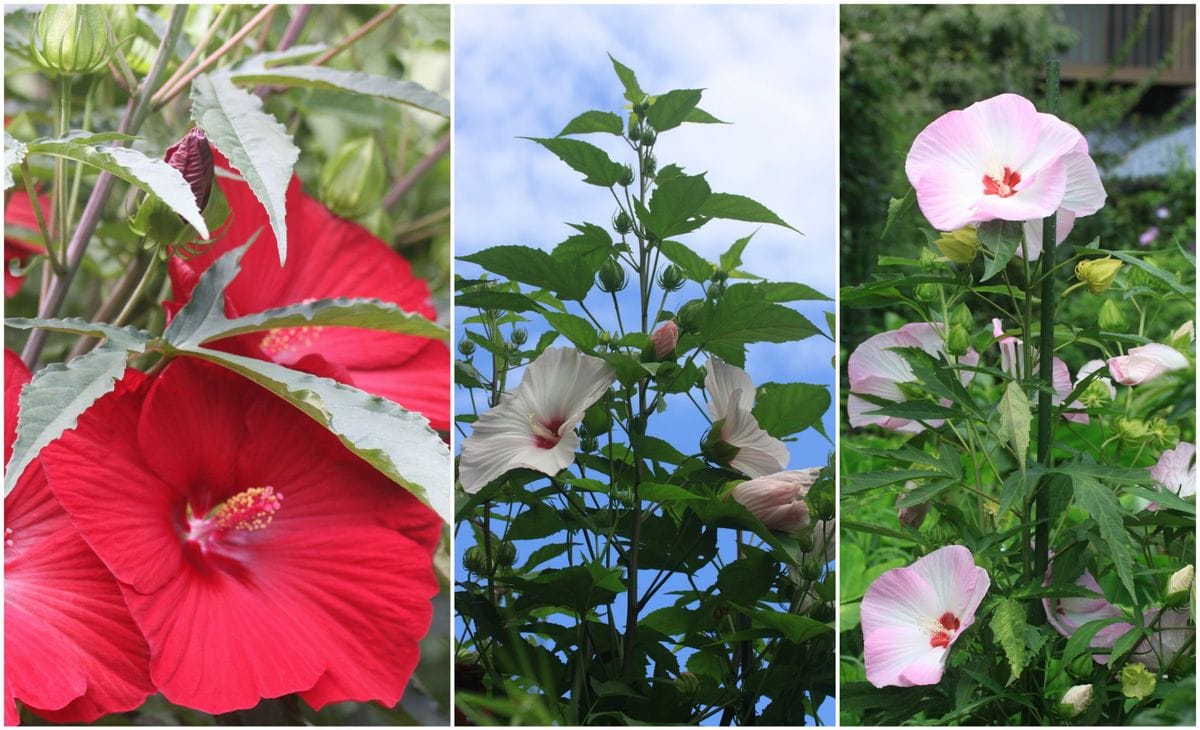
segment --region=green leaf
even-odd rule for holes
[[[811,301],[833,301],[830,297],[804,284],[793,282],[758,282],[751,284],[770,302]],[[830,332],[835,330],[830,323]]]
[[[1026,663],[1026,644],[1025,639],[1028,627],[1025,610],[1021,603],[1010,598],[1002,598],[996,605],[989,625],[997,642],[1003,649],[1009,663],[1011,675],[1009,682],[1019,678]]]
[[[125,372],[128,350],[113,343],[106,343],[89,352],[66,363],[53,363],[39,370],[21,392],[15,442],[5,473],[5,496],[11,492],[20,476],[45,445],[55,440],[65,431],[76,427],[78,419],[96,400],[113,390],[116,382]]]
[[[767,609],[757,609],[750,611],[734,606],[744,613],[750,613],[754,620],[783,636],[787,641],[797,644],[803,643],[813,638],[833,631],[832,627],[824,623],[815,620],[806,616]]]
[[[250,85],[267,84],[278,86],[311,88],[350,92],[374,97],[428,111],[446,118],[450,117],[450,104],[447,99],[415,82],[374,75],[357,71],[348,71],[312,65],[271,67],[243,64],[229,73],[230,78],[238,83]]]
[[[604,150],[584,141],[567,138],[545,138],[523,137],[542,146],[551,152],[573,169],[585,175],[584,182],[603,187],[611,187],[617,184],[623,172],[623,166],[611,160]]]
[[[684,122],[689,123],[714,124],[727,124],[727,122],[722,121],[706,111],[697,107],[691,110],[684,119]]]
[[[27,154],[27,149],[25,144],[15,139],[5,131],[4,134],[4,189],[5,191],[14,186],[15,182],[12,172],[12,168],[21,164]]]
[[[696,176],[680,175],[660,184],[651,195],[648,214],[642,217],[642,223],[647,230],[661,240],[696,229],[703,221],[697,221],[696,216],[712,192],[702,173]]]
[[[702,324],[699,336],[705,349],[732,364],[740,366],[744,365],[744,345],[754,342],[773,342],[777,343],[799,341],[820,333],[819,329],[800,313],[787,307],[766,301],[751,288],[730,287],[721,295],[711,313]]]
[[[1194,296],[1194,292],[1180,282],[1176,276],[1156,266],[1145,261],[1137,256],[1121,251],[1107,251],[1108,255],[1115,257],[1142,271],[1154,279],[1170,288],[1174,292],[1190,299]]]
[[[632,104],[640,103],[646,96],[645,92],[641,89],[634,71],[617,61],[610,53],[609,57],[616,73],[625,90],[624,98]]]
[[[752,605],[769,590],[779,570],[779,565],[768,553],[746,546],[744,556],[725,565],[718,573],[716,584],[722,596],[733,603]]]
[[[180,172],[161,160],[148,157],[134,149],[124,147],[96,146],[84,142],[85,137],[76,136],[61,139],[37,140],[26,145],[28,154],[44,154],[74,160],[107,172],[157,197],[192,226],[204,238],[209,237],[209,231],[191,188]]]
[[[406,410],[389,400],[332,380],[293,370],[274,363],[198,347],[180,348],[179,352],[210,361],[236,372],[281,397],[329,430],[351,451],[369,463],[434,510],[443,520],[450,522],[453,512],[453,478],[450,452],[444,441],[432,430],[424,417]]]
[[[880,236],[881,239],[886,239],[893,226],[904,219],[912,209],[916,200],[914,188],[909,187],[905,194],[902,198],[892,198],[889,200],[887,218],[885,226]]]
[[[1063,651],[1061,662],[1063,666],[1069,666],[1076,657],[1088,650],[1095,635],[1101,630],[1113,624],[1125,621],[1123,617],[1105,618],[1087,622],[1081,625],[1071,634]],[[1105,655],[1109,654],[1107,650],[1099,653]]]
[[[474,263],[497,275],[539,288],[550,289],[566,300],[582,300],[591,289],[594,274],[579,261],[562,261],[539,249],[523,246],[506,245],[493,247],[462,257],[458,260]]]
[[[1116,494],[1112,489],[1089,477],[1076,475],[1072,477],[1076,505],[1088,512],[1095,521],[1122,583],[1131,596],[1136,596],[1133,577],[1134,561],[1134,552],[1131,539],[1123,524],[1123,511]]]
[[[178,312],[164,332],[164,336],[170,343],[199,343],[202,339],[200,332],[209,322],[224,318],[224,291],[239,273],[241,259],[257,237],[257,231],[250,241],[224,254],[204,272],[183,308]]]
[[[662,254],[683,271],[687,278],[697,282],[707,282],[717,267],[697,254],[689,247],[675,241],[665,240],[658,244]]]
[[[549,324],[568,340],[581,350],[588,352],[594,350],[599,342],[599,337],[593,325],[585,319],[569,313],[549,312],[544,312],[543,315]]]
[[[798,433],[817,424],[831,404],[831,396],[827,386],[800,383],[772,383],[759,385],[752,413],[762,428],[773,437],[780,438]]]
[[[251,332],[298,327],[319,327],[330,326],[353,327],[447,341],[450,335],[448,330],[418,313],[408,312],[394,304],[376,299],[338,297],[331,299],[323,299],[266,310],[262,312],[229,320],[222,316],[211,319],[193,336],[197,339],[189,343],[172,343],[178,345],[197,344]]]
[[[659,132],[665,131],[677,127],[686,120],[688,116],[696,107],[702,97],[702,90],[694,89],[686,90],[673,90],[657,96],[653,100],[646,113],[646,118],[649,125]]]
[[[244,179],[255,196],[264,207],[277,243],[281,266],[286,262],[287,236],[285,196],[299,152],[286,128],[263,110],[261,100],[254,94],[238,88],[225,74],[202,74],[194,79],[192,86],[192,116],[217,148]]]
[[[623,131],[623,124],[621,118],[616,113],[593,110],[582,113],[570,121],[556,136],[561,137],[575,134],[604,133],[616,135],[621,135]]]
[[[113,345],[133,352],[143,352],[145,347],[152,337],[151,333],[131,326],[120,327],[104,323],[90,322],[81,318],[72,317],[54,319],[32,318],[10,318],[5,320],[5,325],[18,329],[27,329],[40,328],[70,334],[107,339]]]
[[[721,270],[728,273],[737,269],[742,263],[742,254],[750,241],[754,234],[752,233],[734,242],[727,251],[721,254],[719,260]]]
[[[1001,438],[1007,440],[1012,447],[1017,458],[1021,471],[1025,471],[1030,438],[1030,427],[1032,418],[1030,403],[1024,391],[1016,381],[1009,381],[999,404],[1000,428],[999,434]]]
[[[739,195],[724,193],[712,193],[700,211],[703,215],[713,218],[719,218],[749,222],[768,223],[788,228],[800,234],[800,231],[791,226],[770,210],[760,203],[750,198]]]
[[[551,252],[552,257],[560,261],[572,262],[582,260],[593,273],[597,272],[604,262],[613,257],[613,239],[606,229],[591,223],[571,224],[579,233],[570,237],[556,246]]]
[[[994,220],[981,223],[978,228],[978,240],[993,255],[986,260],[983,276],[978,281],[983,282],[990,279],[1005,268],[1012,259],[1023,240],[1023,222]]]
[[[476,289],[455,294],[454,301],[455,306],[502,310],[513,312],[539,311],[537,304],[531,299],[523,294],[482,289]]]

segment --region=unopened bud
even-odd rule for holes
[[[632,222],[630,216],[622,209],[617,212],[613,217],[612,222],[613,229],[619,234],[624,235],[629,233],[632,229]]]
[[[516,547],[510,542],[504,541],[494,545],[494,555],[496,564],[502,567],[511,567],[515,562],[517,554]]]
[[[1091,655],[1086,653],[1077,656],[1067,668],[1068,672],[1073,678],[1080,679],[1085,679],[1091,676],[1094,670],[1096,663]]]
[[[897,517],[900,524],[916,529],[920,527],[931,510],[931,503],[927,501],[920,504],[908,506],[900,506],[906,495],[902,492],[897,499]],[[904,484],[905,491],[911,491],[919,487],[915,481],[909,481]]]
[[[385,192],[386,182],[386,171],[374,140],[370,136],[344,143],[326,162],[321,171],[320,180],[321,199],[335,214],[344,218],[357,218],[379,207]]]
[[[511,336],[511,342],[517,345],[524,345],[528,338],[528,332],[523,328],[517,327],[513,329]]]
[[[630,165],[626,164],[622,166],[622,171],[618,178],[618,183],[623,187],[627,187],[633,184],[635,178],[634,173]]]
[[[1183,350],[1187,350],[1195,339],[1195,329],[1193,320],[1190,320],[1173,332],[1168,339],[1167,344],[1177,349]]]
[[[1115,426],[1118,434],[1122,441],[1128,446],[1138,446],[1147,443],[1151,437],[1151,432],[1146,422],[1140,419],[1134,419],[1118,417],[1115,422]]]
[[[916,285],[914,293],[917,300],[924,302],[933,302],[938,300],[940,296],[940,285],[935,283],[926,282]]]
[[[685,277],[683,271],[675,265],[671,264],[664,268],[658,278],[658,283],[663,290],[669,292],[674,292],[681,288],[685,282]]]
[[[1128,325],[1127,319],[1121,308],[1117,303],[1110,299],[1105,299],[1100,308],[1097,320],[1098,325],[1102,331],[1113,332],[1125,332]]]
[[[90,74],[105,67],[113,49],[110,43],[108,27],[104,16],[105,8],[99,5],[71,4],[59,5],[50,4],[45,6],[36,19],[33,30],[32,45],[33,55],[38,64],[52,73],[65,75]]]
[[[204,131],[198,127],[193,127],[179,142],[167,149],[164,159],[166,163],[180,172],[191,189],[198,209],[202,211],[207,207],[211,192],[214,178],[214,158]]]
[[[593,453],[598,449],[599,443],[597,438],[589,436],[581,438],[581,448],[584,453]]]
[[[1120,260],[1110,257],[1090,259],[1079,262],[1076,267],[1076,275],[1078,280],[1086,284],[1090,292],[1097,294],[1102,293],[1110,288],[1123,265]]]
[[[652,335],[652,341],[655,355],[657,360],[663,360],[674,353],[679,337],[679,330],[674,320],[668,320],[659,327]]]
[[[606,293],[615,293],[624,289],[627,284],[627,277],[624,269],[618,261],[610,258],[603,263],[598,273],[599,288]]]
[[[467,571],[474,574],[482,576],[489,574],[489,568],[485,550],[480,546],[476,545],[470,547],[464,552],[463,559],[463,564]]]
[[[643,145],[649,147],[654,145],[656,141],[656,133],[652,128],[647,128],[642,132],[641,139]]]
[[[935,244],[941,253],[952,262],[958,264],[968,264],[976,258],[979,248],[979,244],[976,229],[970,225],[948,233],[943,233],[941,237],[935,240]]]
[[[973,315],[969,307],[965,303],[961,303],[952,310],[949,324],[952,326],[957,324],[965,328],[969,331],[974,325]]]
[[[457,343],[457,348],[460,353],[465,356],[471,356],[476,350],[476,345],[472,340],[464,338]]]
[[[641,171],[643,176],[648,178],[653,177],[657,168],[656,158],[652,155],[648,154],[642,158]]]
[[[960,357],[966,354],[970,349],[971,345],[969,335],[965,327],[955,323],[950,329],[947,335],[946,346],[948,352],[955,357]]]
[[[1170,607],[1182,607],[1188,603],[1193,584],[1195,571],[1193,565],[1189,564],[1172,574],[1167,583],[1165,604]]]
[[[1074,685],[1065,692],[1059,704],[1059,709],[1065,718],[1073,718],[1084,712],[1091,704],[1093,693],[1093,686],[1089,684]]]
[[[700,685],[700,680],[694,673],[688,672],[683,672],[678,675],[674,681],[677,690],[685,697],[690,697],[694,695],[699,691]]]
[[[1112,396],[1111,385],[1103,380],[1099,379],[1092,381],[1084,390],[1079,399],[1082,404],[1089,409],[1101,407],[1109,401]]]
[[[698,332],[703,311],[704,304],[699,300],[694,300],[687,303],[677,312],[675,320],[682,331],[688,333],[694,333]]]

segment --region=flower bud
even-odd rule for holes
[[[627,130],[627,135],[630,141],[636,143],[640,141],[643,131],[643,126],[641,125],[636,117],[632,116],[628,119]]]
[[[1141,700],[1152,695],[1156,685],[1156,676],[1143,663],[1131,663],[1125,665],[1121,672],[1120,676],[1122,687],[1122,693],[1126,698]]]
[[[610,258],[603,263],[598,273],[599,288],[606,293],[615,293],[624,289],[627,284],[627,279],[625,271],[621,264],[614,259]]]
[[[598,449],[599,445],[598,438],[587,436],[581,438],[581,448],[584,453],[593,453]]]
[[[956,357],[960,357],[966,354],[970,350],[971,344],[968,332],[962,325],[954,324],[950,329],[947,335],[946,346],[948,352]]]
[[[1151,432],[1146,422],[1142,420],[1119,417],[1115,422],[1117,433],[1126,446],[1138,446],[1148,443],[1151,437]]]
[[[164,159],[166,163],[180,172],[191,189],[198,209],[202,211],[206,208],[211,194],[214,177],[214,161],[212,152],[204,131],[198,127],[193,127],[180,141],[167,149]]]
[[[656,158],[652,155],[648,154],[642,159],[641,172],[644,177],[653,177],[657,168]]]
[[[1187,604],[1193,584],[1195,571],[1193,565],[1189,564],[1172,574],[1167,582],[1165,603],[1171,607],[1181,607]]]
[[[598,337],[599,345],[602,347],[607,347],[612,341],[612,334],[607,331],[601,331]]]
[[[641,140],[643,145],[649,147],[654,145],[656,141],[656,133],[653,129],[646,127],[641,134]]]
[[[685,282],[685,276],[681,269],[672,264],[664,268],[657,279],[660,286],[664,291],[673,292],[681,288]]]
[[[1149,443],[1154,447],[1160,449],[1172,448],[1179,442],[1181,431],[1177,425],[1169,423],[1161,417],[1157,417],[1148,421],[1146,425],[1149,436]]]
[[[700,685],[700,679],[693,673],[684,671],[680,673],[674,681],[677,690],[685,697],[689,697],[693,696],[699,691]]]
[[[522,345],[526,343],[528,338],[528,332],[523,328],[517,327],[513,329],[510,339],[512,343],[518,345]]]
[[[1084,712],[1091,704],[1093,693],[1093,686],[1089,684],[1074,685],[1065,692],[1059,704],[1059,709],[1064,717],[1073,718]]]
[[[979,244],[976,229],[972,226],[966,226],[952,232],[944,233],[934,243],[942,254],[953,263],[960,264],[968,264],[976,258],[979,248]]]
[[[1067,668],[1068,673],[1074,678],[1079,679],[1086,679],[1092,675],[1096,662],[1090,654],[1085,654],[1078,655]]]
[[[900,524],[916,529],[920,527],[929,513],[932,505],[928,501],[920,504],[908,506],[899,506],[906,494],[901,493],[897,498],[897,517]],[[904,486],[905,491],[912,491],[919,485],[914,481],[907,481]]]
[[[493,543],[493,551],[496,564],[502,567],[510,567],[515,563],[517,552],[515,547],[511,542],[504,541],[497,543]]]
[[[969,331],[974,325],[973,315],[969,307],[964,303],[959,303],[951,313],[949,324],[952,326],[957,324],[965,328]]]
[[[464,553],[463,558],[463,564],[467,571],[481,576],[489,574],[489,568],[486,553],[482,546],[477,545],[469,547]]]
[[[627,187],[633,184],[634,180],[635,180],[634,173],[630,165],[624,164],[622,167],[622,171],[618,179],[618,184],[623,187]]]
[[[385,193],[386,183],[386,172],[374,140],[370,137],[364,137],[343,144],[324,164],[320,177],[321,199],[332,212],[344,218],[356,218],[362,216],[378,207]]]
[[[1099,311],[1097,321],[1099,326],[1102,331],[1113,332],[1125,332],[1128,326],[1128,321],[1120,306],[1111,299],[1106,299],[1102,304]]]
[[[1090,409],[1101,407],[1109,401],[1112,397],[1111,383],[1105,378],[1101,378],[1092,381],[1084,390],[1079,399],[1084,406]]]
[[[32,43],[33,55],[38,64],[52,73],[67,75],[90,74],[105,67],[113,49],[110,43],[104,6],[79,4],[55,5],[44,6],[34,24]]]
[[[644,100],[633,105],[633,112],[639,117],[644,117],[649,107],[648,103]]]
[[[613,217],[612,222],[613,229],[619,234],[624,235],[629,233],[632,229],[632,222],[630,216],[622,209],[617,212]]]
[[[725,282],[728,278],[728,273],[720,269],[716,269],[711,273],[710,279],[713,283],[717,283],[717,284]]]
[[[1182,351],[1186,351],[1195,339],[1195,329],[1193,320],[1189,320],[1174,331],[1167,340],[1167,344],[1172,347]]]
[[[684,305],[677,313],[675,319],[678,325],[683,332],[693,334],[699,331],[704,305],[700,300],[692,300]]]
[[[940,295],[940,284],[926,282],[916,285],[914,293],[916,299],[923,302],[933,302],[938,300]]]
[[[655,355],[657,360],[663,360],[674,353],[678,341],[679,333],[678,328],[674,320],[667,320],[652,334],[652,341]]]
[[[1078,280],[1086,284],[1090,292],[1097,294],[1102,293],[1111,287],[1123,265],[1120,260],[1110,257],[1083,260],[1076,265],[1076,275]]]
[[[457,348],[460,353],[465,356],[471,356],[476,350],[476,345],[471,339],[464,338],[457,343]]]
[[[784,471],[743,482],[735,487],[731,493],[732,498],[743,506],[770,529],[793,533],[803,532],[810,523],[809,507],[804,500],[820,472],[820,468]]]

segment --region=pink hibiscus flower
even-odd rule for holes
[[[1108,360],[1109,370],[1115,380],[1123,385],[1136,386],[1153,380],[1168,372],[1186,368],[1189,364],[1188,358],[1173,347],[1157,343],[1153,343],[1131,348],[1126,355],[1113,357]]]
[[[974,622],[976,612],[990,585],[988,573],[975,565],[971,552],[961,545],[951,545],[939,549],[919,559],[911,565],[886,571],[868,587],[861,604],[861,621],[864,638],[866,673],[868,679],[875,687],[929,685],[941,680],[949,649]]]
[[[27,467],[5,500],[5,615],[5,725],[18,724],[19,717],[14,700],[20,700],[28,709],[47,720],[71,723],[90,722],[109,713],[128,711],[139,706],[154,689],[149,677],[149,649],[130,613],[117,581],[76,530],[68,515],[50,491],[40,458]],[[22,387],[31,380],[30,373],[16,354],[5,349],[4,446],[6,463],[10,457],[16,434],[19,397]],[[104,483],[92,484],[93,495]]]
[[[750,480],[737,485],[732,491],[731,496],[753,514],[768,528],[788,532],[800,532],[810,524],[810,514],[804,498],[819,476],[820,468],[784,471]]]

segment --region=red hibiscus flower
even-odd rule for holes
[[[128,609],[116,580],[84,541],[50,491],[39,460],[29,465],[5,500],[5,617],[5,724],[18,724],[17,699],[41,717],[58,722],[89,722],[107,713],[128,711],[140,705],[154,690],[149,677],[149,650]],[[5,462],[10,458],[15,437],[19,394],[22,386],[30,381],[30,373],[15,353],[5,350]],[[97,482],[91,486],[93,499],[98,499],[106,485]]]
[[[8,264],[13,259],[19,259],[23,262],[31,256],[45,251],[44,246],[35,240],[21,236],[22,233],[30,232],[37,238],[41,238],[35,212],[27,193],[19,190],[13,192],[5,209],[4,268],[4,293],[6,298],[15,296],[22,286],[23,277],[14,275],[10,272]],[[39,202],[45,215],[49,215],[50,203],[49,196],[39,196]]]
[[[150,645],[152,679],[170,702],[215,714],[251,707],[260,700],[298,692],[314,709],[339,700],[397,702],[419,658],[418,642],[429,627],[436,584],[430,560],[440,534],[440,519],[408,493],[344,448],[338,439],[281,399],[232,373],[198,360],[173,360],[147,389],[104,397],[80,418],[77,428],[46,448],[42,458],[51,486],[86,539],[119,580],[133,616]]]
[[[435,313],[426,283],[413,275],[409,263],[360,226],[337,217],[302,191],[299,179],[294,177],[286,195],[289,238],[286,265],[280,268],[276,242],[264,210],[245,182],[225,177],[217,177],[232,212],[227,231],[203,253],[188,260],[172,259],[169,267],[175,301],[167,306],[174,309],[186,301],[203,271],[221,255],[242,244],[261,229],[261,233],[243,259],[241,273],[226,290],[226,315],[247,315],[275,307],[331,297],[376,298],[433,319]],[[434,430],[449,430],[449,350],[444,343],[429,339],[344,327],[310,327],[281,329],[244,335],[221,342],[219,348],[338,380],[393,401],[428,418]],[[229,170],[228,162],[216,152],[216,166]]]

